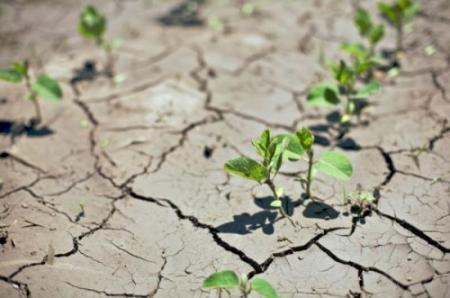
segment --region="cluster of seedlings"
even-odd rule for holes
[[[330,70],[334,82],[321,82],[311,87],[306,99],[310,105],[321,107],[334,107],[341,104],[340,123],[342,127],[351,125],[353,115],[357,117],[359,123],[361,110],[370,96],[376,93],[381,87],[379,80],[383,78],[384,73],[392,69],[398,71],[398,59],[402,57],[404,27],[413,20],[418,11],[418,3],[413,0],[395,0],[394,4],[379,3],[378,8],[382,17],[395,27],[397,35],[396,49],[389,56],[382,52],[378,52],[377,47],[384,36],[385,28],[383,24],[376,24],[367,10],[360,8],[355,12],[354,23],[364,43],[344,43],[340,46],[342,51],[350,56],[350,61],[341,60],[337,62],[330,61],[326,63]],[[228,161],[223,168],[228,174],[254,181],[269,188],[272,194],[271,207],[277,207],[282,217],[288,219],[292,225],[297,226],[284,208],[281,199],[284,188],[276,186],[274,181],[284,162],[296,162],[303,161],[307,163],[306,174],[296,177],[304,190],[304,199],[314,199],[311,188],[312,183],[318,172],[346,182],[352,177],[353,171],[352,163],[344,154],[333,151],[322,152],[319,158],[315,160],[314,147],[314,136],[308,128],[302,128],[294,133],[280,134],[272,136],[268,129],[264,130],[258,140],[252,142],[260,161],[247,157],[241,157]],[[242,297],[246,297],[253,290],[265,298],[279,297],[268,281],[256,279],[249,283],[245,275],[240,279],[233,271],[225,271],[215,273],[208,277],[203,284],[203,288],[217,288],[221,291],[236,288],[240,289]],[[351,206],[346,214],[353,214],[353,220],[360,220],[370,213],[376,201],[374,195],[358,186],[356,191],[344,194],[344,202],[346,206]]]
[[[379,3],[378,8],[381,16],[395,28],[397,36],[395,49],[390,56],[379,52],[377,48],[385,33],[384,25],[374,23],[368,11],[359,7],[355,14],[354,23],[364,43],[345,43],[341,45],[341,50],[350,56],[350,61],[327,62],[334,82],[321,82],[311,87],[306,99],[311,106],[328,107],[342,105],[340,116],[340,125],[348,125],[355,114],[359,117],[361,104],[380,89],[380,71],[393,66],[392,59],[400,59],[404,48],[403,41],[405,26],[413,20],[418,11],[418,3],[414,0],[395,0],[393,4]],[[306,162],[306,173],[295,178],[301,185],[304,190],[303,198],[313,200],[312,184],[318,172],[347,182],[353,174],[353,168],[349,159],[343,154],[333,151],[323,151],[318,159],[315,155],[314,144],[314,135],[305,127],[293,133],[288,133],[273,135],[268,128],[252,144],[261,160],[255,160],[248,157],[241,157],[228,161],[223,168],[228,174],[244,178],[269,187],[273,197],[271,206],[278,209],[282,218],[287,219],[293,226],[297,225],[282,205],[283,188],[275,185],[275,179],[283,164],[287,162]],[[37,125],[43,120],[38,99],[43,98],[57,102],[63,98],[62,89],[56,80],[43,73],[37,75],[32,72],[27,61],[12,64],[9,68],[0,69],[0,80],[15,83],[24,82],[28,98],[35,107],[36,116],[31,121],[31,125]],[[94,6],[88,5],[82,11],[79,18],[78,30],[81,36],[89,40],[93,40],[98,47],[105,51],[106,61],[103,74],[114,80],[114,50],[120,46],[119,42],[106,40],[107,19]],[[248,297],[253,291],[266,298],[275,298],[279,296],[269,282],[260,278],[249,279],[246,275],[238,276],[234,271],[222,271],[210,275],[203,283],[204,289],[219,289],[219,294],[224,291],[230,294],[230,290],[239,290],[242,297]],[[376,200],[371,193],[358,189],[357,191],[344,195],[345,203],[352,205],[353,211],[359,214],[369,211]],[[179,22],[195,19],[200,8],[205,4],[206,0],[186,0],[173,13]],[[258,6],[255,1],[241,1],[241,13],[248,16],[254,14]],[[209,26],[216,30],[222,26],[220,19],[209,19]]]

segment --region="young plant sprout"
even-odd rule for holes
[[[418,12],[419,8],[418,2],[414,0],[395,0],[394,4],[390,4],[382,2],[378,3],[378,8],[383,17],[392,25],[395,27],[397,33],[396,46],[397,54],[403,50],[403,38],[405,25],[413,21]]]
[[[312,86],[307,96],[307,101],[311,106],[326,107],[333,107],[342,102],[344,103],[340,121],[343,124],[348,123],[355,112],[357,112],[356,107],[356,100],[367,100],[368,97],[380,89],[380,85],[377,81],[365,82],[360,82],[358,79],[373,66],[374,62],[370,60],[363,63],[356,59],[355,63],[350,65],[341,60],[339,64],[332,64],[331,69],[335,82],[331,83],[320,83]]]
[[[345,203],[351,205],[351,213],[355,214],[358,216],[360,216],[371,210],[374,206],[376,200],[372,193],[363,190],[359,183],[356,191],[348,193],[344,193],[344,197]]]
[[[364,46],[364,48],[367,52],[367,56],[372,57],[375,55],[375,51],[376,45],[380,42],[384,35],[384,26],[381,24],[377,25],[373,24],[371,17],[367,10],[359,8],[356,13],[354,18],[354,22],[358,30],[361,37],[366,38],[369,46],[367,51]]]
[[[0,80],[13,83],[19,83],[23,81],[25,82],[25,86],[28,93],[27,97],[33,104],[35,109],[36,117],[31,123],[33,125],[39,124],[42,120],[42,115],[38,99],[39,96],[51,101],[58,101],[62,99],[63,93],[57,81],[53,79],[46,74],[42,74],[33,80],[30,74],[28,61],[23,61],[25,62],[14,63],[8,68],[0,69]]]
[[[203,288],[208,289],[219,289],[219,292],[223,290],[228,292],[233,289],[240,289],[241,297],[246,298],[253,292],[258,293],[261,297],[268,298],[278,298],[278,294],[274,289],[269,282],[261,278],[253,278],[249,281],[247,276],[243,275],[239,278],[237,274],[233,271],[228,270],[214,273],[205,279],[203,283]]]
[[[114,74],[114,56],[113,51],[118,48],[121,44],[117,40],[109,41],[104,37],[107,26],[107,21],[104,15],[100,14],[96,8],[91,5],[87,5],[83,10],[80,15],[78,29],[81,36],[87,39],[94,40],[96,44],[106,52],[107,60],[104,72],[109,78],[113,78]]]
[[[284,159],[297,160],[302,156],[303,150],[299,143],[293,135],[285,134],[277,135],[272,138],[269,129],[265,129],[258,140],[252,142],[258,155],[262,158],[262,163],[247,157],[241,157],[228,161],[223,168],[229,174],[241,177],[258,182],[258,183],[267,185],[270,189],[273,195],[273,200],[270,206],[278,208],[282,216],[288,219],[293,225],[295,225],[282,206],[281,197],[284,189],[275,187],[274,180],[278,173]]]
[[[308,163],[308,167],[306,177],[300,177],[299,180],[304,186],[307,198],[312,198],[311,191],[311,185],[317,171],[340,180],[346,181],[350,179],[353,173],[352,165],[349,159],[345,155],[331,151],[327,151],[323,152],[318,160],[314,160],[314,149],[313,151],[314,135],[306,128],[302,128],[296,132],[296,136],[302,147],[306,153]]]

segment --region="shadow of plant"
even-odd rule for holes
[[[230,233],[244,235],[249,234],[258,229],[262,229],[263,233],[269,235],[274,233],[274,224],[278,215],[278,209],[269,205],[274,198],[270,196],[259,198],[254,198],[254,203],[263,210],[254,214],[244,213],[234,216],[232,221],[228,222],[216,227],[219,233]],[[294,209],[296,206],[291,199],[287,197],[283,197],[281,200],[284,207],[288,215],[292,217]]]
[[[303,212],[303,216],[307,218],[321,219],[328,220],[334,219],[338,217],[340,213],[335,209],[331,206],[325,203],[316,201],[310,201]]]
[[[33,120],[30,121],[30,123],[17,122],[8,120],[0,120],[0,134],[5,135],[9,135],[13,139],[18,136],[25,135],[31,137],[42,137],[50,135],[54,133],[51,129],[46,126],[41,127],[37,127]]]
[[[199,11],[202,6],[206,4],[206,0],[185,0],[185,1],[175,6],[166,14],[161,16],[157,19],[159,23],[165,26],[182,26],[186,27],[203,26],[204,22],[199,15]]]

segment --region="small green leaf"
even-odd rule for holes
[[[365,59],[368,55],[366,48],[361,44],[359,43],[345,43],[341,45],[341,50],[349,54],[357,59],[358,61],[361,60]]]
[[[229,174],[241,177],[259,182],[261,182],[266,179],[267,171],[265,167],[254,160],[246,157],[241,157],[229,161],[225,164],[224,168],[225,172],[229,173]]]
[[[339,82],[341,86],[347,86],[351,84],[354,80],[355,79],[355,75],[353,69],[349,66],[342,60],[341,60],[338,68],[336,72],[335,73],[335,79]]]
[[[269,282],[261,278],[254,278],[252,281],[252,290],[253,290],[265,298],[278,298],[278,295],[274,288],[273,288]]]
[[[203,283],[203,288],[216,288],[229,289],[236,288],[239,284],[239,279],[235,272],[227,270],[227,271],[218,272],[214,273],[205,279]]]
[[[338,94],[339,94],[338,88],[336,84],[328,83],[321,83],[316,85],[311,88],[307,97],[307,101],[310,105],[314,106],[325,107],[332,107],[338,104],[340,101]]]
[[[323,173],[341,180],[348,180],[351,178],[353,171],[352,165],[348,158],[343,154],[331,151],[328,151],[321,154],[320,158],[315,165],[315,168],[319,171]]]
[[[359,90],[355,96],[357,98],[366,98],[380,90],[380,83],[377,81],[373,81],[365,85]]]
[[[369,38],[369,42],[373,45],[377,44],[383,37],[384,35],[384,26],[382,25],[378,25],[373,27],[372,28],[368,37]]]
[[[310,151],[314,142],[314,135],[306,128],[302,128],[302,129],[297,131],[296,134],[297,138],[298,138],[301,145],[305,150]]]
[[[436,53],[436,49],[433,45],[429,45],[424,48],[424,52],[426,56],[431,56],[435,54]]]
[[[12,68],[18,72],[23,76],[26,76],[28,72],[28,64],[25,60],[25,62],[17,62],[12,64]]]
[[[259,155],[266,161],[270,158],[268,152],[268,148],[270,144],[270,131],[269,129],[265,129],[258,140],[256,141],[252,141],[252,143],[256,150],[258,154]]]
[[[32,86],[32,90],[37,94],[42,97],[46,99],[54,101],[58,101],[62,98],[63,94],[61,89],[57,81],[44,74],[38,77],[36,81]]]
[[[214,31],[222,31],[224,28],[224,24],[221,18],[213,15],[208,17],[208,27]]]
[[[21,81],[22,79],[22,75],[21,73],[14,69],[8,68],[10,69],[0,69],[0,80],[16,83]]]
[[[269,149],[270,152],[273,152],[270,160],[269,167],[270,171],[276,173],[280,168],[282,164],[283,159],[283,155],[290,141],[289,135],[285,136],[286,135],[281,135],[281,138],[277,138],[280,136],[275,137],[272,141],[270,146]]]
[[[81,35],[86,38],[100,39],[104,33],[106,29],[106,18],[98,12],[96,8],[91,5],[87,5],[83,10],[80,15],[79,22],[79,26],[78,28]]]
[[[282,206],[282,204],[281,200],[273,200],[270,205],[272,207],[278,208]]]
[[[357,27],[361,36],[366,36],[369,32],[372,26],[372,24],[370,16],[367,10],[360,8],[356,12],[354,20],[355,24]]]
[[[399,22],[399,17],[394,6],[392,6],[386,3],[380,2],[382,3],[378,3],[378,8],[383,17],[384,17],[391,23],[395,25],[397,25]]]
[[[287,139],[288,141],[283,154],[283,158],[291,161],[295,161],[300,159],[303,156],[304,152],[303,148],[300,143],[298,139],[293,135],[289,134],[281,134],[274,137],[271,144],[273,145],[282,143],[284,139]]]

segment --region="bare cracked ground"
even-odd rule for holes
[[[242,18],[236,5],[214,0],[200,14],[216,14],[227,20],[224,34],[199,26],[171,26],[157,21],[177,3],[172,1],[95,1],[109,19],[109,36],[121,38],[125,43],[118,53],[116,71],[127,76],[126,82],[115,86],[99,74],[90,80],[72,80],[87,60],[95,61],[98,70],[102,68],[103,53],[77,35],[76,24],[82,1],[0,1],[1,67],[13,60],[29,57],[38,71],[43,70],[62,81],[66,97],[61,104],[43,103],[44,128],[11,130],[34,114],[20,87],[0,83],[1,206],[0,297],[96,297],[103,296],[146,297],[209,297],[217,294],[200,289],[203,278],[215,271],[229,269],[252,275],[260,275],[271,281],[282,297],[450,297],[450,106],[449,1],[427,1],[406,41],[407,47],[401,75],[384,85],[363,115],[366,125],[354,127],[345,135],[336,135],[327,121],[327,111],[305,107],[305,90],[326,76],[317,59],[321,51],[335,58],[340,42],[359,40],[351,20],[356,5],[346,1],[265,1],[260,15]],[[241,154],[254,156],[249,144],[266,126],[278,131],[291,131],[304,125],[313,128],[320,142],[319,150],[330,147],[346,151],[355,166],[353,181],[344,185],[323,178],[314,185],[314,191],[323,201],[301,201],[301,186],[292,181],[292,173],[302,170],[291,164],[276,181],[286,189],[285,203],[301,228],[296,231],[269,207],[269,190],[226,175],[221,168],[226,160]],[[342,199],[343,190],[353,191],[358,183],[378,196],[377,208],[366,218],[351,218]],[[395,43],[391,29],[381,47],[389,48]],[[423,47],[432,44],[437,50],[433,56],[424,56]],[[374,12],[374,1],[360,1]]]

